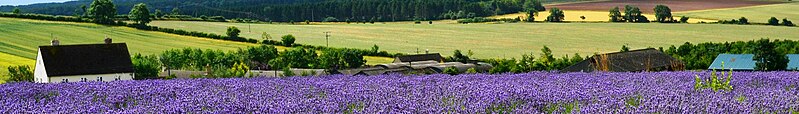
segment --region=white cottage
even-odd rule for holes
[[[53,83],[76,82],[99,81],[133,80],[134,76],[134,71],[129,52],[125,43],[111,43],[110,39],[106,39],[106,44],[100,44],[66,45],[58,45],[58,41],[53,41],[53,46],[40,46],[38,52],[37,60],[34,73],[34,81],[38,83]]]

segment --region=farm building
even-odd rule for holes
[[[799,54],[787,54],[787,56],[790,61],[789,61],[787,70],[795,70],[793,71],[799,70]]]
[[[39,49],[34,74],[34,81],[38,83],[51,83],[74,82],[99,81],[133,80],[134,76],[134,71],[129,52],[125,43],[111,43],[111,39],[106,39],[106,44],[100,44],[66,45],[59,45],[58,41],[54,39],[52,46],[40,46]]]
[[[717,57],[709,67],[708,69],[711,70],[724,70],[743,71],[752,71],[755,69],[756,63],[753,59],[754,55],[755,54],[719,54]]]
[[[650,48],[648,49],[634,50],[626,52],[620,52],[603,54],[599,54],[589,58],[574,65],[567,67],[560,72],[591,72],[598,71],[621,72],[628,72],[651,71],[669,71],[680,70],[684,69],[684,65],[682,61],[676,59],[667,54],[655,49]]]
[[[708,69],[708,70],[724,70],[743,71],[754,71],[756,67],[756,61],[754,61],[754,54],[719,54],[717,57]],[[799,54],[788,54],[786,55],[789,60],[786,70],[799,70]],[[722,62],[724,62],[723,67],[723,69],[722,68]]]
[[[426,61],[430,61],[443,62],[444,60],[442,56],[438,53],[434,53],[430,54],[424,54],[414,55],[400,56],[395,58],[394,63],[405,63],[409,62]]]
[[[418,61],[403,63],[399,63],[381,64],[374,67],[361,68],[357,69],[339,70],[337,73],[347,75],[365,75],[367,76],[372,75],[389,74],[393,73],[408,74],[424,74],[443,73],[444,69],[452,67],[457,68],[461,73],[465,73],[469,69],[475,68],[474,69],[479,72],[486,72],[494,67],[488,63],[466,64],[459,62],[454,62],[440,63],[436,61],[432,60],[426,61]]]

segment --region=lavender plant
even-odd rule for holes
[[[0,113],[178,113],[387,113],[732,113],[792,113],[799,109],[799,97],[796,89],[785,89],[799,83],[799,72],[735,72],[736,75],[725,75],[735,81],[728,84],[735,87],[727,92],[697,91],[692,87],[695,76],[710,72],[662,72],[640,73],[573,73],[533,72],[522,74],[504,74],[494,75],[480,74],[450,75],[442,74],[434,75],[412,76],[395,74],[364,77],[339,75],[311,77],[258,78],[194,79],[99,82],[62,83],[58,84],[14,83],[0,85]],[[757,87],[751,84],[757,82]]]

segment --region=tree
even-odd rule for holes
[[[324,51],[317,61],[320,65],[317,67],[324,68],[336,69],[341,68],[357,68],[363,66],[366,62],[367,61],[363,59],[363,53],[362,53],[357,50],[347,49],[329,49],[325,51]]]
[[[542,11],[546,11],[546,9],[539,0],[529,0],[524,3],[523,9],[527,11],[531,10]]]
[[[793,21],[787,20],[787,18],[784,18],[782,24],[782,25],[787,26],[797,26],[791,22]]]
[[[277,49],[273,46],[269,45],[259,45],[261,46],[253,47],[249,47],[245,50],[241,50],[239,51],[240,55],[245,55],[246,59],[259,64],[265,64],[272,60],[277,58],[279,54],[278,53]],[[257,65],[253,65],[250,67],[260,67]]]
[[[777,18],[773,17],[771,17],[768,21],[768,25],[772,25],[777,26],[779,25],[779,20]]]
[[[111,0],[94,0],[90,6],[89,10],[88,11],[89,17],[93,19],[94,22],[100,24],[111,24],[115,23],[113,19],[116,16],[117,12],[115,5],[113,4]]]
[[[684,16],[680,18],[680,23],[688,23],[687,20],[688,22],[689,18],[690,17]]]
[[[284,46],[286,46],[291,47],[294,43],[296,39],[293,35],[289,34],[290,35],[286,35],[281,37],[283,39],[281,40]]]
[[[547,18],[546,21],[551,22],[562,22],[565,17],[564,12],[561,10],[557,8],[551,8],[550,10],[550,14]]]
[[[180,9],[176,7],[172,9],[171,12],[172,15],[180,15]]]
[[[543,67],[543,70],[552,70],[552,66],[555,64],[553,64],[556,59],[556,58],[553,57],[551,49],[546,46],[544,46],[541,50],[540,58],[538,58],[537,62],[536,60],[536,64],[541,67]]]
[[[662,23],[669,22],[673,22],[674,19],[673,19],[672,15],[671,10],[668,6],[662,5],[658,5],[654,8],[656,15],[656,19],[657,21]]]
[[[160,9],[156,9],[155,12],[154,16],[155,14],[155,18],[161,18],[165,15]]]
[[[529,10],[527,10],[527,17],[525,21],[528,22],[534,22],[535,18],[536,15],[537,17],[538,11],[539,10],[531,9]]]
[[[22,11],[18,8],[14,8],[12,12],[14,14],[20,14],[21,12]]]
[[[261,37],[264,41],[268,41],[268,40],[272,39],[271,35],[266,32],[263,32]]]
[[[642,15],[642,13],[638,7],[627,5],[625,5],[625,9],[624,20],[628,22],[641,22],[645,20],[641,20],[642,18],[640,17],[642,17],[646,18]]]
[[[233,39],[239,38],[239,34],[241,31],[236,27],[234,26],[230,26],[232,27],[228,27],[226,34],[229,35],[227,36]]]
[[[82,10],[82,14],[81,17],[85,17],[88,16],[88,10],[86,5],[81,5],[80,8]]]
[[[150,22],[151,22],[149,10],[146,5],[147,4],[141,3],[134,6],[129,15],[130,20],[134,21],[135,22],[140,25],[145,25]]]
[[[374,44],[370,51],[372,54],[378,54],[379,52],[380,47],[375,44],[375,46]]]
[[[20,66],[9,66],[7,69],[9,74],[8,75],[10,76],[8,80],[10,82],[34,82],[34,78],[32,68],[31,70],[30,66],[24,65]]]
[[[742,17],[738,20],[738,24],[749,24],[748,19],[744,17]]]
[[[153,55],[149,56],[143,56],[140,54],[136,54],[132,59],[133,67],[135,72],[135,76],[134,79],[137,80],[152,79],[156,79],[158,76],[161,70],[161,64],[158,57]]]
[[[756,46],[757,51],[755,51],[754,61],[756,61],[756,66],[755,70],[764,71],[773,71],[784,70],[787,68],[787,64],[789,61],[786,55],[783,53],[777,51],[775,46],[776,44],[772,42],[768,39],[760,39],[759,41],[758,39]]]
[[[624,22],[624,18],[621,13],[619,7],[615,7],[608,12],[610,12],[609,14],[610,20],[608,21],[613,22]]]

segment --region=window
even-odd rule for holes
[[[68,83],[70,81],[67,79],[62,79],[62,83]]]
[[[119,81],[121,77],[119,76],[118,75],[115,79],[115,81]]]
[[[97,77],[97,81],[103,81],[103,78],[101,77]]]
[[[81,78],[81,82],[87,82],[87,78]]]

